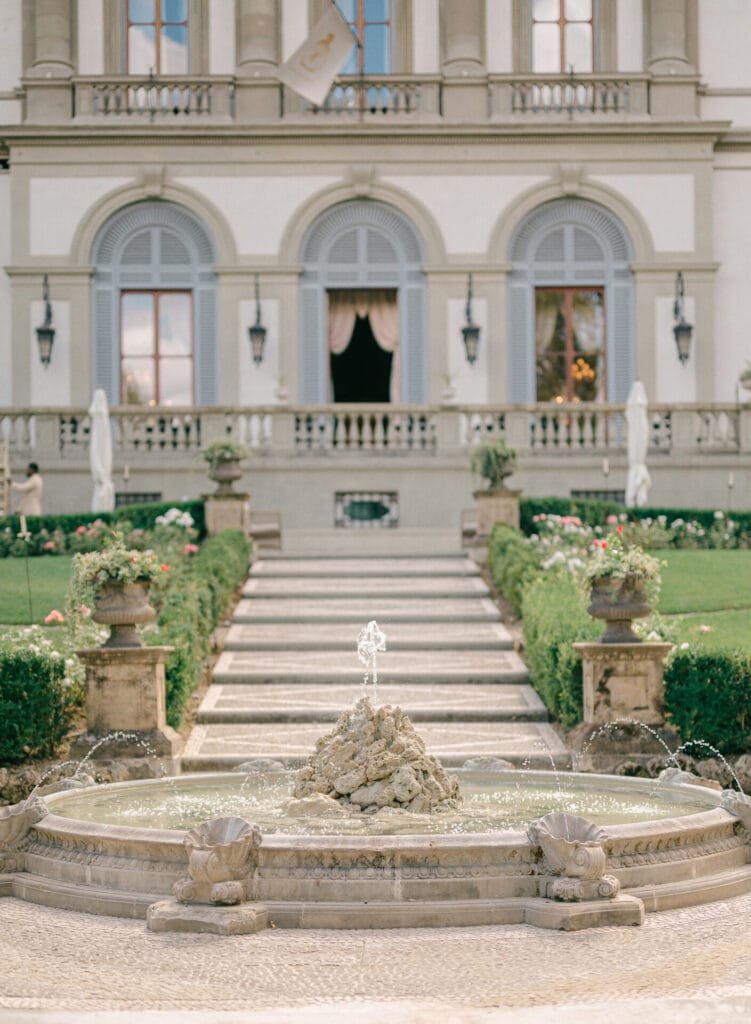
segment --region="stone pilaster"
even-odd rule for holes
[[[483,41],[484,21],[484,0],[441,0],[441,17],[443,36],[443,71],[446,76],[467,75],[475,75],[484,71]]]
[[[694,70],[689,57],[689,0],[652,0],[644,6],[647,20],[647,69],[654,74],[683,74],[690,73]]]
[[[34,11],[34,44],[35,54],[30,74],[35,77],[51,78],[69,77],[73,72],[72,53],[72,19],[71,0],[36,0]]]
[[[237,11],[238,24],[237,39],[237,71],[239,76],[253,76],[266,75],[272,72],[279,62],[279,33],[280,27],[279,0],[238,0]]]

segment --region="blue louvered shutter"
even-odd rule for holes
[[[194,292],[195,302],[195,349],[194,354],[195,376],[195,402],[200,405],[214,405],[218,399],[217,321],[216,296],[213,286],[197,287]]]
[[[317,283],[302,283],[300,291],[300,331],[299,372],[300,376],[299,389],[300,399],[303,404],[314,404],[325,403],[328,398],[326,391],[327,376],[325,363],[327,348],[325,333],[325,293]]]
[[[94,285],[92,340],[92,371],[93,389],[103,388],[110,404],[116,404],[119,400],[119,355],[117,339],[118,331],[116,320],[118,310],[111,285],[107,279]]]
[[[407,285],[401,292],[400,325],[401,365],[402,380],[400,385],[401,399],[405,404],[421,404],[426,401],[425,386],[427,372],[424,339],[426,333],[425,328],[425,304],[424,289],[419,285]]]
[[[608,330],[609,338],[608,351],[609,401],[625,402],[635,375],[634,358],[634,340],[632,336],[633,312],[633,295],[630,280],[623,280],[616,277],[611,289],[611,309],[608,318]]]
[[[509,293],[507,367],[509,401],[513,403],[523,403],[534,401],[536,396],[535,365],[534,313],[533,306],[534,290],[524,281],[514,281],[512,276],[510,280]]]

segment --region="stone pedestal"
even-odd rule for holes
[[[152,755],[174,757],[179,754],[182,743],[180,735],[166,723],[165,692],[165,660],[172,647],[145,647],[137,648],[93,648],[77,652],[86,667],[86,713],[87,733],[76,742],[76,753],[86,753],[97,740],[113,733],[127,734],[102,745],[100,757]]]
[[[247,535],[250,531],[250,495],[246,493],[234,493],[226,495],[213,495],[204,496],[206,530],[210,537],[224,530],[231,529],[240,529]]]
[[[168,899],[150,905],[147,912],[147,928],[153,932],[204,933],[226,936],[255,933],[268,927],[268,910],[264,905],[253,903],[245,903],[225,907],[201,905],[185,905],[174,899]]]
[[[616,644],[577,643],[573,645],[583,660],[583,716],[586,723],[601,725],[620,719],[634,719],[645,724],[659,726],[664,724],[664,660],[673,647],[669,642]]]
[[[519,498],[522,491],[505,489],[497,491],[475,491],[474,495],[477,505],[477,540],[484,541],[488,539],[493,527],[497,523],[502,523],[517,528],[519,527]]]

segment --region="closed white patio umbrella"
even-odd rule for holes
[[[95,512],[107,512],[113,510],[115,505],[114,490],[112,479],[112,437],[106,393],[101,389],[97,389],[94,394],[93,402],[89,410],[90,420],[90,431],[89,446],[90,466],[94,485],[91,508]]]
[[[646,505],[648,491],[651,485],[651,480],[646,464],[649,429],[647,413],[647,398],[644,386],[640,381],[634,381],[628,396],[625,415],[627,427],[628,473],[625,501],[627,507],[640,507]]]

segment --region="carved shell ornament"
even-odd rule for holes
[[[243,878],[249,873],[261,842],[261,831],[241,817],[223,817],[205,821],[189,831],[184,838],[184,843],[189,851],[189,873],[195,881],[211,883]]]
[[[0,849],[13,847],[24,838],[29,829],[47,815],[48,809],[43,800],[36,795],[32,795],[23,801],[13,805],[0,809]]]
[[[603,878],[607,865],[607,858],[602,845],[606,838],[604,831],[587,819],[560,812],[553,812],[529,824],[528,835],[531,842],[541,847],[546,866],[554,874],[586,880]]]

